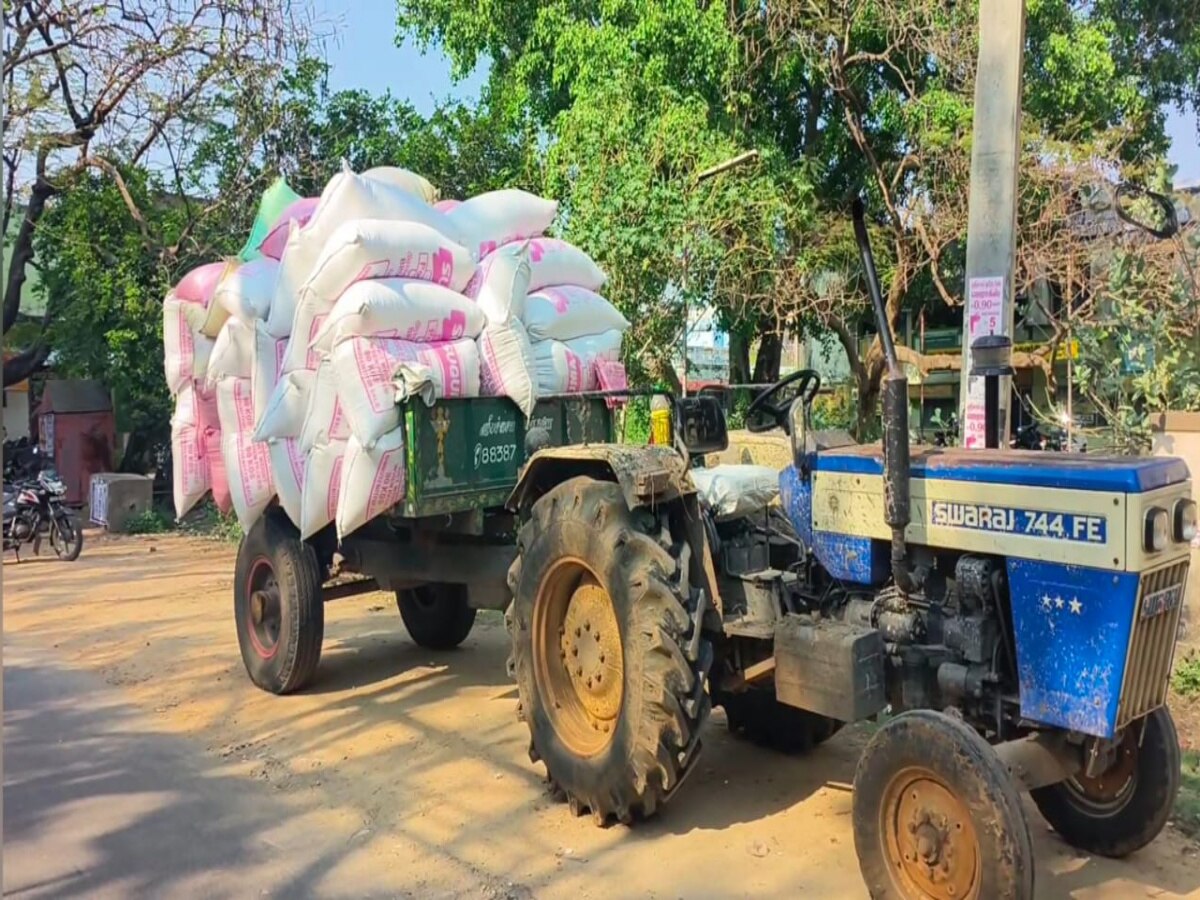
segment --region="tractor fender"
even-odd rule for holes
[[[679,523],[691,548],[691,584],[706,590],[709,601],[706,628],[719,628],[722,603],[696,490],[689,472],[688,462],[674,448],[663,446],[633,446],[614,444],[583,445],[545,448],[534,453],[527,462],[506,506],[523,517],[540,497],[564,481],[583,475],[619,484],[628,508],[655,507],[678,502]]]
[[[695,494],[687,463],[674,448],[662,446],[632,446],[616,444],[588,444],[584,445],[545,448],[534,453],[527,462],[507,503],[509,510],[521,512],[528,510],[537,499],[558,484],[571,478],[586,475],[597,479],[616,482],[621,488],[630,509],[664,503]]]

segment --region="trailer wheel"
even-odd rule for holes
[[[835,719],[797,708],[778,701],[773,692],[765,688],[721,695],[714,703],[724,707],[730,732],[742,736],[756,744],[783,753],[799,755],[810,751],[830,738],[840,730],[843,723]]]
[[[508,575],[514,598],[505,619],[513,643],[509,667],[518,684],[519,712],[531,731],[530,757],[545,762],[552,791],[568,801],[576,815],[589,809],[598,824],[650,816],[677,787],[698,757],[700,729],[710,709],[704,683],[712,657],[712,645],[701,632],[700,592],[690,590],[688,580],[690,552],[685,541],[673,541],[665,517],[642,508],[631,512],[618,485],[582,477],[562,483],[537,501],[518,538],[518,555]]]
[[[318,664],[323,637],[323,602],[320,570],[314,550],[301,540],[295,527],[267,511],[241,539],[235,570],[235,620],[243,662],[252,681],[262,689],[278,694],[291,693],[304,687],[310,680]]]
[[[450,650],[460,645],[470,633],[476,617],[476,610],[468,606],[468,588],[462,584],[438,583],[397,591],[396,595],[399,611],[410,637],[421,647],[434,650]]]
[[[874,900],[911,900],[916,897],[943,900],[1029,900],[1033,895],[1034,878],[1032,841],[1017,788],[999,757],[976,732],[960,720],[935,711],[919,710],[902,714],[883,725],[870,740],[860,760],[854,777],[853,818],[855,845],[866,886]]]
[[[1033,790],[1031,796],[1045,819],[1066,843],[1085,852],[1111,857],[1124,857],[1152,842],[1166,825],[1174,805],[1181,778],[1181,756],[1177,733],[1169,709],[1162,707],[1145,717],[1142,729],[1135,723],[1126,729],[1114,763],[1106,772],[1093,778],[1079,776],[1057,784]]]

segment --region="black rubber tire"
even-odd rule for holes
[[[933,710],[913,710],[888,721],[870,739],[859,761],[854,780],[852,815],[855,845],[864,881],[873,900],[915,900],[893,874],[885,844],[885,792],[892,778],[911,766],[935,773],[968,810],[979,844],[979,900],[1030,900],[1034,895],[1034,856],[1031,836],[1017,787],[1000,758],[984,739],[961,720]]]
[[[836,734],[844,724],[838,720],[796,708],[778,701],[770,687],[723,695],[713,703],[724,707],[730,732],[743,737],[757,745],[787,754],[800,755],[810,751]]]
[[[1103,809],[1087,803],[1077,785],[1069,781],[1033,790],[1031,795],[1041,814],[1067,844],[1089,853],[1116,858],[1124,857],[1146,846],[1160,834],[1170,817],[1180,785],[1181,773],[1181,755],[1177,732],[1169,710],[1163,706],[1146,717],[1140,747],[1135,747],[1136,758],[1128,792]]]
[[[468,586],[460,584],[438,583],[395,592],[401,617],[411,638],[421,647],[433,650],[450,650],[459,646],[469,634],[475,621],[477,611],[468,605]]]
[[[52,544],[56,554],[61,561],[72,562],[77,560],[81,554],[84,540],[82,525],[75,516],[65,512],[62,518],[66,523],[71,532],[69,541],[63,542],[61,531],[58,527],[57,522],[51,525],[54,530],[52,534]]]
[[[278,695],[299,691],[309,683],[318,665],[323,640],[324,610],[320,569],[315,551],[299,538],[298,532],[290,522],[268,510],[241,539],[235,569],[234,601],[236,628],[243,661],[252,682],[264,690]],[[277,639],[268,646],[256,637],[251,617],[251,579],[269,570],[278,589],[279,626]]]
[[[505,616],[512,643],[509,671],[518,684],[519,714],[531,731],[530,759],[545,762],[553,795],[566,800],[578,816],[590,810],[597,824],[606,825],[611,816],[624,823],[653,815],[679,785],[699,756],[701,728],[711,709],[704,683],[712,660],[712,645],[701,629],[701,592],[689,588],[690,550],[684,541],[673,542],[664,516],[644,509],[630,511],[619,485],[579,476],[558,486],[537,500],[518,537],[518,555],[508,575],[514,599]],[[557,734],[535,676],[534,605],[544,576],[565,556],[584,560],[610,597],[623,651],[623,694],[609,743],[599,752],[585,757],[571,750]]]

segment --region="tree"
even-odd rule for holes
[[[547,185],[568,206],[567,230],[613,269],[612,253],[627,283],[613,285],[614,300],[638,314],[636,349],[660,354],[681,327],[679,294],[716,305],[737,339],[775,336],[785,329],[830,329],[845,349],[856,382],[860,431],[873,420],[884,363],[877,339],[860,352],[860,337],[870,328],[864,287],[846,221],[849,199],[864,190],[869,194],[890,320],[912,305],[960,306],[977,35],[974,6],[930,0],[781,0],[769,3],[614,2],[599,4],[574,0],[520,4],[505,17],[461,0],[398,0],[400,31],[445,48],[459,74],[490,58],[489,95],[504,98],[510,116],[539,128],[548,147]],[[1021,202],[1035,224],[1061,187],[1045,165],[1047,158],[1084,159],[1091,153],[1132,171],[1152,165],[1165,148],[1161,104],[1195,105],[1200,97],[1195,65],[1200,45],[1195,5],[1048,2],[1030,6],[1027,48],[1025,168],[1032,175]],[[689,176],[725,153],[750,147],[761,150],[765,164],[698,193]],[[758,228],[730,207],[727,190],[753,196]],[[1163,51],[1162,63],[1140,55],[1153,47]],[[1021,239],[1032,261],[1038,247]],[[1023,278],[1037,269],[1022,262]],[[734,361],[745,372],[744,350]]]
[[[4,295],[3,330],[7,336],[20,317],[23,288],[30,268],[38,265],[35,234],[52,201],[89,169],[112,179],[143,242],[169,266],[177,264],[194,227],[207,214],[217,215],[235,199],[223,195],[216,204],[194,204],[183,184],[192,137],[212,116],[214,99],[229,86],[247,82],[268,85],[285,61],[285,53],[305,38],[305,24],[294,19],[288,0],[193,0],[183,3],[148,3],[141,0],[13,0],[4,4],[4,26],[10,43],[4,57],[4,235],[19,218]],[[124,167],[153,165],[166,169],[164,184],[185,202],[190,224],[169,242],[153,230],[152,221],[122,177]],[[20,382],[43,364],[52,349],[47,333],[61,304],[52,296],[41,318],[39,332],[24,350],[4,363],[4,385]]]

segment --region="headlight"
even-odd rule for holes
[[[1196,538],[1198,526],[1197,505],[1195,501],[1183,499],[1176,502],[1174,509],[1174,540],[1181,543],[1189,543]]]
[[[1166,510],[1159,507],[1152,507],[1147,513],[1145,522],[1144,535],[1144,549],[1149,552],[1158,552],[1166,549],[1170,535],[1170,519]]]

